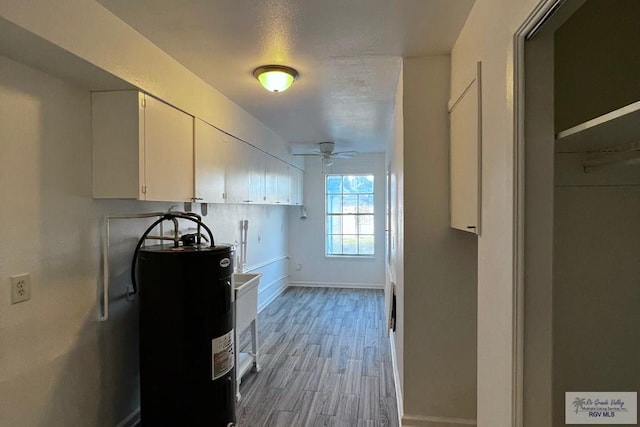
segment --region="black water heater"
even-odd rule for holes
[[[138,257],[138,287],[140,306],[140,320],[139,324],[140,346],[141,423],[143,427],[187,425],[191,426],[226,427],[235,423],[235,389],[233,312],[231,280],[232,270],[232,250],[230,246],[220,245],[212,247],[196,246],[153,246],[141,248]]]

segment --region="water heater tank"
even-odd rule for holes
[[[138,261],[138,283],[140,307],[140,353],[141,419],[142,426],[216,426],[226,427],[235,423],[235,394],[233,312],[231,279],[232,269],[232,250],[230,246],[219,245],[212,247],[188,246],[173,247],[165,246],[144,247],[140,250]]]

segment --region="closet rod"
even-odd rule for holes
[[[613,147],[609,147],[597,152],[589,153],[587,160],[583,163],[584,172],[588,173],[613,164],[622,164],[629,165],[640,164],[640,141],[633,142]]]

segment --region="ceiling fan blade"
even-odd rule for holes
[[[307,153],[295,154],[294,152],[293,156],[324,156],[323,154],[319,153]]]
[[[332,154],[335,155],[341,155],[354,156],[360,153],[356,151],[339,151],[341,152],[336,152]]]
[[[354,157],[354,155],[352,154],[335,154],[329,157],[337,159],[349,159]]]

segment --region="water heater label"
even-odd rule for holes
[[[228,267],[230,264],[230,259],[228,258],[224,258],[220,261],[219,265],[224,268]]]
[[[235,361],[234,348],[234,329],[225,334],[212,340],[212,380],[215,380],[223,376],[233,369]]]

